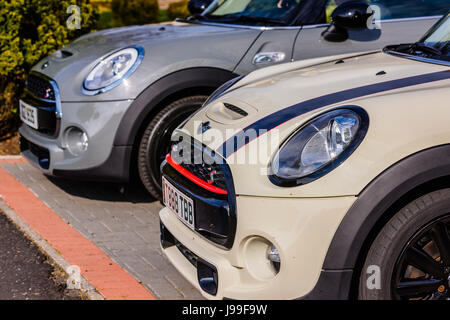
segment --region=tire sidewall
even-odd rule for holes
[[[450,214],[450,197],[442,197],[442,191],[437,191],[421,197],[409,204],[397,213],[393,217],[383,228],[374,241],[369,251],[364,265],[361,271],[359,286],[359,299],[370,300],[389,300],[393,299],[392,292],[392,279],[396,263],[405,247],[419,231],[435,220]],[[369,289],[366,282],[373,273],[368,273],[370,266],[376,266],[380,267],[381,289]],[[450,195],[450,189],[445,189],[447,195]]]
[[[159,178],[159,165],[154,164],[154,159],[150,159],[151,156],[158,156],[157,153],[159,144],[162,143],[161,138],[162,134],[172,125],[173,119],[177,119],[180,118],[180,112],[188,116],[199,109],[207,98],[206,96],[193,96],[191,97],[186,97],[171,103],[158,112],[148,125],[141,139],[138,152],[138,169],[140,178],[142,182],[151,195],[157,199],[161,200],[161,182]]]

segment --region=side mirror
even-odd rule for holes
[[[189,12],[193,15],[201,14],[213,1],[214,0],[190,0],[188,3],[188,8]]]
[[[333,42],[341,42],[347,40],[349,36],[348,30],[362,30],[367,29],[371,17],[374,13],[371,8],[367,3],[362,2],[350,1],[342,4],[335,9],[331,16],[332,20],[332,24],[322,35],[325,40]]]

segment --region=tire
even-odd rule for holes
[[[383,228],[376,238],[370,248],[360,276],[358,298],[364,300],[408,300],[412,299],[437,300],[450,299],[450,189],[442,189],[425,195],[411,202],[398,212],[392,218]],[[379,277],[378,286],[374,277],[379,266]]]
[[[170,140],[171,134],[175,128],[179,126],[184,120],[201,107],[207,98],[207,96],[199,95],[198,96],[186,97],[171,103],[163,108],[150,122],[144,132],[139,145],[138,154],[138,168],[139,176],[143,184],[151,195],[158,200],[162,200],[161,191],[161,183],[160,165],[163,161],[166,155],[170,150],[171,145]]]

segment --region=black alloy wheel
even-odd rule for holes
[[[399,211],[381,228],[367,253],[359,278],[358,298],[365,300],[450,300],[450,189],[446,188],[428,193],[410,202]]]
[[[392,286],[393,298],[398,299],[450,300],[450,215],[443,217],[439,218],[417,232],[408,243],[403,250],[395,265],[392,282]]]

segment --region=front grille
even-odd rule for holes
[[[172,158],[188,171],[204,181],[208,182],[213,171],[214,180],[213,185],[226,191],[226,194],[222,194],[211,191],[192,180],[173,167],[166,161],[162,166],[162,173],[165,179],[182,192],[194,201],[195,213],[195,228],[196,232],[213,242],[229,249],[233,245],[236,229],[236,199],[231,172],[226,162],[206,148],[198,145],[188,143],[192,148],[183,147],[182,151],[191,152],[190,158],[195,162],[192,164],[187,164],[177,160],[173,150],[172,153]],[[186,143],[190,138],[181,140]],[[197,152],[192,152],[194,148]]]
[[[33,72],[28,76],[26,83],[26,88],[25,92],[21,98],[24,102],[36,108],[37,108],[38,123],[38,127],[37,131],[51,137],[55,137],[59,134],[60,116],[60,110],[58,109],[59,97],[57,93],[57,85],[49,78],[39,73]]]
[[[225,176],[221,166],[214,158],[214,156],[202,149],[190,143],[186,143],[182,142],[178,143],[175,150],[179,150],[178,154],[172,152],[172,155],[181,166],[202,180],[213,186],[226,190],[227,186]]]
[[[33,74],[30,74],[27,79],[26,82],[26,89],[33,95],[37,98],[42,99],[48,100],[55,101],[56,97],[55,94],[54,89],[50,82],[41,77],[37,76]]]
[[[199,178],[209,183],[210,184],[222,189],[226,189],[226,183],[224,175],[221,171],[220,165],[214,164],[210,165],[204,164],[197,165],[193,164],[187,165],[183,164],[182,166],[189,171]]]

